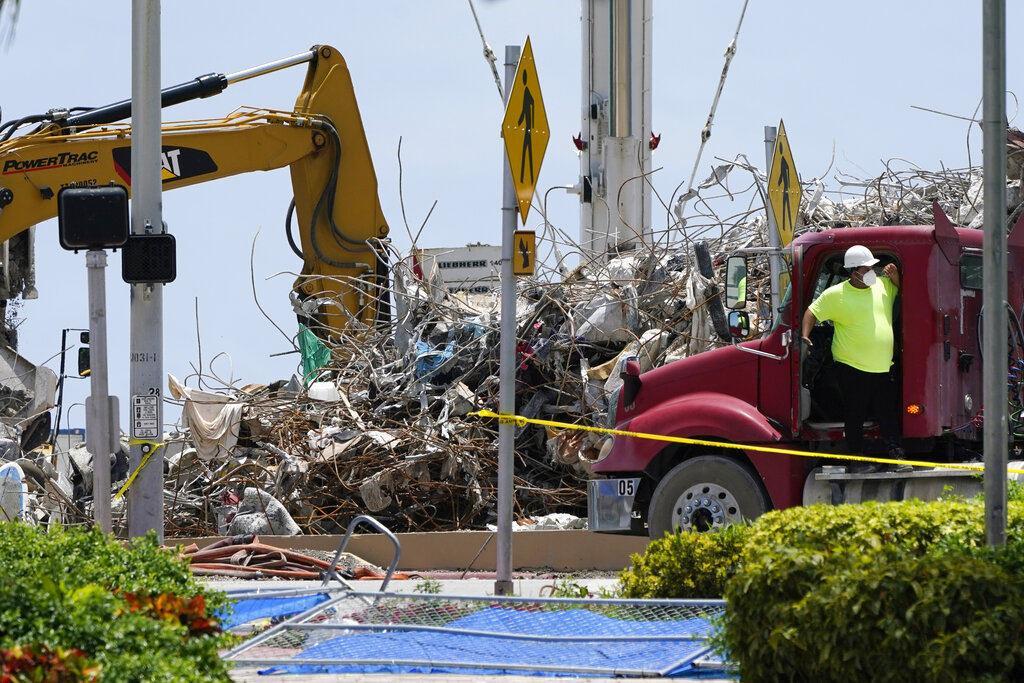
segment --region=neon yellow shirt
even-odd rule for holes
[[[893,323],[893,304],[898,288],[887,278],[881,277],[875,285],[865,289],[858,289],[848,281],[829,287],[808,308],[818,321],[831,320],[834,324],[832,351],[833,359],[865,372],[876,373],[887,373],[892,363],[894,342]]]

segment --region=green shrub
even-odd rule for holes
[[[850,681],[896,681],[1021,680],[1024,675],[1024,581],[990,553],[976,551],[917,554],[906,546],[886,545],[870,549],[821,551],[784,547],[766,552],[760,560],[746,563],[726,589],[727,609],[718,643],[740,667],[743,681],[807,680]],[[1020,557],[1024,552],[1019,541],[1012,552]]]
[[[755,556],[763,550],[781,545],[796,546],[824,550],[834,547],[872,548],[887,544],[897,544],[917,553],[925,552],[943,539],[956,535],[962,545],[984,545],[984,515],[982,505],[976,502],[962,501],[922,502],[917,500],[894,503],[865,502],[857,505],[816,505],[769,512],[758,519],[752,527],[748,551]],[[1024,505],[1014,503],[1009,505],[1009,535],[1020,535],[1024,527]]]
[[[1008,508],[1009,545],[1001,550],[984,547],[984,506],[976,501],[906,502],[796,508],[765,514],[751,527],[737,569],[724,594],[729,604],[716,644],[740,666],[744,681],[797,680],[861,681],[1012,680],[1024,673],[1024,652],[1021,628],[1024,614],[1024,517],[1022,504],[1013,501]]]
[[[752,528],[745,525],[732,525],[718,533],[697,534],[687,533],[672,534],[651,542],[643,555],[635,554],[631,556],[632,567],[619,573],[620,594],[626,598],[717,598],[722,596],[727,581],[735,573],[741,552]]]
[[[0,651],[60,652],[73,651],[99,666],[99,681],[125,682],[182,681],[229,681],[227,665],[218,654],[229,638],[219,632],[210,615],[227,602],[223,594],[206,591],[192,576],[187,565],[172,552],[160,548],[153,533],[126,546],[99,531],[61,530],[45,531],[19,523],[0,523]]]
[[[1024,503],[1011,497],[1007,511],[1009,544],[996,550],[985,546],[983,502],[956,500],[801,507],[768,513],[751,525],[731,527],[723,534],[679,534],[651,542],[645,554],[632,556],[632,568],[619,574],[624,598],[703,598],[725,596],[729,605],[713,643],[741,668],[743,681],[989,681],[1024,680]]]

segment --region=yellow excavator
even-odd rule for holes
[[[376,176],[348,70],[342,55],[330,46],[314,46],[307,52],[230,75],[208,74],[162,91],[162,107],[220,93],[230,84],[308,61],[306,77],[293,111],[242,108],[220,119],[163,124],[162,129],[162,187],[164,191],[251,171],[290,167],[294,199],[286,214],[286,236],[303,265],[293,287],[303,312],[299,319],[329,345],[337,344],[342,335],[364,329],[390,317],[387,283],[387,224],[381,211]],[[121,122],[131,116],[131,100],[91,109],[54,110],[0,124],[0,318],[11,298],[34,298],[33,226],[58,215],[57,195],[62,188],[122,185],[131,193],[131,126]],[[293,213],[298,225],[298,242],[292,232]]]

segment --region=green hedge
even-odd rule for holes
[[[922,502],[917,500],[894,503],[867,502],[855,505],[816,505],[769,512],[754,522],[747,547],[749,555],[756,558],[759,551],[782,545],[826,550],[838,546],[873,548],[886,544],[897,544],[918,553],[927,551],[942,540],[956,537],[961,544],[972,547],[984,544],[984,510],[981,501],[950,501]],[[1020,536],[1024,527],[1024,503],[1010,501],[1008,505],[1008,533],[1011,537]]]
[[[97,681],[126,682],[182,681],[229,681],[228,666],[218,654],[228,643],[228,637],[220,632],[210,615],[226,603],[223,593],[207,592],[192,576],[186,563],[158,545],[154,534],[126,546],[101,532],[57,529],[48,532],[20,523],[0,522],[0,657],[4,664],[1,671],[46,657],[55,666],[68,657],[77,669],[98,670]],[[62,680],[81,680],[73,676]]]
[[[765,553],[760,561],[747,563],[729,584],[725,596],[728,603],[718,644],[740,668],[743,681],[805,680],[810,681],[1004,681],[1024,679],[1024,581],[999,552],[944,551],[919,554],[899,544],[869,549],[816,551],[785,546]],[[1016,542],[1011,553],[1024,555],[1024,544]]]
[[[1024,504],[1012,500],[1008,507],[1008,545],[1004,548],[985,548],[983,503],[976,501],[913,502],[801,507],[768,513],[749,526],[732,527],[724,534],[677,534],[652,542],[644,555],[633,555],[631,568],[619,575],[623,596],[638,598],[726,598],[729,604],[714,643],[740,668],[743,681],[991,681],[1024,680]]]

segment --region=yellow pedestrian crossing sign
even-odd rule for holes
[[[770,173],[768,179],[768,199],[780,240],[780,246],[786,247],[793,239],[802,195],[802,191],[783,123],[780,119],[778,135],[775,144]]]
[[[531,202],[535,192],[537,179],[550,134],[529,36],[528,36],[517,68],[515,81],[510,93],[502,125],[502,132],[522,222],[525,226]]]
[[[513,234],[513,275],[535,275],[535,231],[515,231]]]

